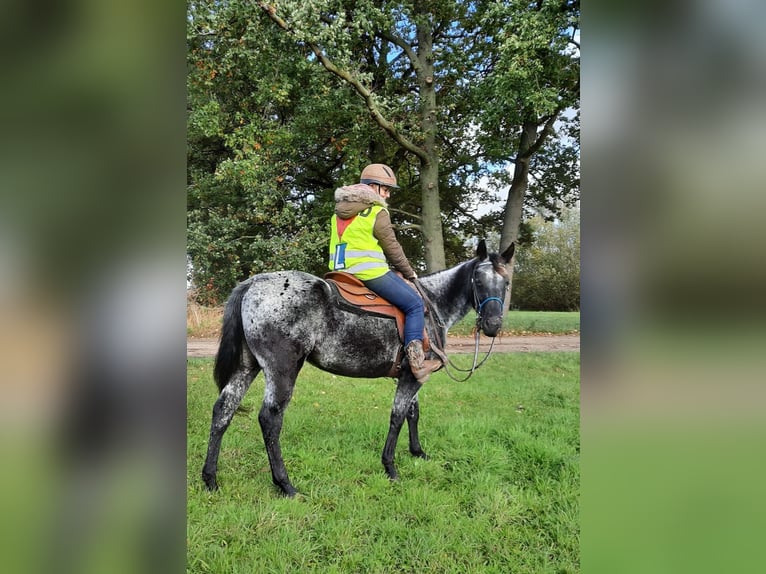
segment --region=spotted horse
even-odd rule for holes
[[[299,271],[281,271],[255,275],[234,288],[225,306],[221,339],[214,366],[214,378],[221,393],[214,404],[206,459],[202,471],[202,478],[208,490],[218,489],[217,466],[223,436],[250,385],[259,372],[263,371],[265,379],[264,397],[258,417],[274,483],[284,495],[293,496],[298,492],[290,481],[283,459],[280,442],[284,413],[291,399],[298,374],[306,361],[324,371],[348,377],[373,378],[387,376],[401,354],[401,342],[396,324],[391,318],[351,312],[336,304],[333,290],[325,279]],[[486,336],[495,337],[501,328],[505,297],[510,282],[506,267],[513,255],[514,243],[501,254],[488,254],[485,242],[480,240],[474,257],[451,268],[421,277],[417,283],[430,305],[431,320],[426,325],[430,340],[445,341],[448,329],[472,309],[477,312],[477,325]],[[428,458],[421,446],[418,430],[419,411],[418,392],[421,387],[405,363],[399,371],[388,431],[381,459],[389,479],[398,479],[394,458],[398,436],[406,419],[409,430],[409,450],[413,456]]]

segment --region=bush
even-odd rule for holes
[[[539,217],[529,220],[532,230],[532,243],[517,250],[512,289],[512,306],[517,309],[543,311],[578,311],[580,306],[580,257],[579,210],[564,211],[561,219],[554,222],[548,222]]]

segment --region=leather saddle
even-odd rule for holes
[[[400,340],[404,341],[404,329],[405,315],[400,309],[379,295],[367,288],[364,283],[353,275],[345,272],[332,271],[325,274],[324,278],[332,288],[338,304],[345,309],[354,312],[368,313],[393,318],[396,322]],[[430,341],[424,328],[423,337],[423,347],[425,352],[430,349]]]

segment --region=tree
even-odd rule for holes
[[[417,159],[421,214],[419,226],[422,233],[427,271],[435,271],[446,267],[440,205],[440,138],[451,139],[440,124],[440,118],[450,115],[451,104],[458,94],[466,92],[460,80],[469,68],[475,68],[472,58],[487,48],[487,43],[477,42],[481,20],[476,15],[485,9],[486,3],[465,3],[448,0],[418,0],[414,2],[338,2],[331,0],[285,0],[276,5],[263,1],[258,4],[276,25],[311,50],[311,54],[324,68],[347,84],[360,97],[376,124],[398,146],[393,158],[379,157],[370,159],[392,163],[397,172],[408,155]],[[357,38],[367,39],[366,46],[359,53],[352,50],[358,43]]]
[[[188,49],[188,251],[192,260],[193,278],[202,303],[220,303],[239,280],[258,272],[290,267],[320,273],[326,263],[326,225],[332,210],[323,198],[332,186],[346,144],[337,126],[352,123],[356,116],[343,105],[343,98],[316,77],[321,75],[314,65],[287,55],[292,47],[280,34],[254,26],[251,13],[235,3],[195,2],[189,6]]]
[[[366,162],[386,162],[396,170],[402,187],[391,203],[393,220],[403,246],[417,268],[433,272],[466,257],[465,235],[498,228],[499,218],[475,218],[472,207],[489,193],[481,184],[488,172],[499,185],[514,154],[509,152],[525,106],[535,112],[549,109],[528,100],[542,97],[518,77],[520,67],[508,67],[514,43],[530,40],[514,30],[506,2],[438,0],[407,2],[312,0],[285,0],[273,6],[263,2],[205,0],[188,4],[189,75],[189,246],[197,286],[211,286],[207,292],[219,299],[251,272],[290,267],[320,273],[326,264],[326,223],[332,211],[332,194],[337,182],[354,181]],[[530,150],[530,163],[555,160],[551,147],[540,145]],[[524,88],[512,95],[503,90],[515,81]],[[538,5],[513,6],[521,16]],[[552,188],[540,178],[540,198]]]
[[[560,220],[548,221],[539,215],[529,221],[532,232],[532,242],[525,249],[521,250],[516,259],[515,283],[512,302],[514,307],[527,310],[554,311],[567,311],[580,310],[580,260],[579,209],[563,209]]]
[[[487,159],[502,165],[510,161],[514,166],[511,176],[504,168],[495,172],[495,186],[509,185],[503,216],[500,249],[518,241],[523,221],[531,174],[535,172],[548,175],[534,191],[533,200],[536,208],[544,207],[555,214],[561,206],[574,204],[579,197],[579,0],[541,0],[531,3],[515,1],[496,5],[497,15],[508,23],[499,30],[501,41],[496,71],[484,85],[488,104],[481,112],[481,140],[487,150]],[[513,264],[509,264],[509,272],[513,275]],[[557,131],[563,132],[554,139]]]

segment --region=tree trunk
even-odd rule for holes
[[[433,49],[433,40],[430,20],[425,21],[417,27],[419,71],[418,72],[421,106],[420,110],[423,133],[423,147],[428,159],[421,158],[420,167],[420,180],[422,203],[422,232],[424,244],[424,255],[428,274],[446,268],[446,263],[442,231],[439,189],[439,154],[436,144],[438,132],[436,94],[434,82]]]
[[[529,167],[530,159],[528,153],[530,147],[535,140],[537,129],[537,124],[530,122],[525,122],[519,140],[513,177],[504,211],[503,224],[500,241],[500,252],[504,251],[511,243],[518,240],[520,226],[523,215],[524,198],[528,187]],[[509,308],[512,296],[513,271],[515,260],[515,255],[507,265],[507,269],[512,282],[505,301],[505,311]]]
[[[422,217],[422,232],[424,244],[424,255],[428,274],[446,268],[446,264],[440,214],[440,201],[438,187],[438,165],[435,161],[427,165],[421,164],[421,171]]]

